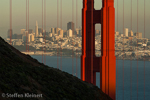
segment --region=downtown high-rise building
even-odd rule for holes
[[[29,34],[33,33],[33,29],[29,29],[28,31],[28,35]]]
[[[28,42],[30,42],[34,41],[34,35],[32,34],[28,34]]]
[[[49,37],[53,37],[52,33],[49,33]]]
[[[39,35],[43,33],[43,28],[38,28],[38,31]]]
[[[34,41],[34,35],[32,33],[30,36],[30,41]]]
[[[67,32],[67,37],[72,37],[73,35],[73,33],[71,29],[70,28]]]
[[[25,33],[26,29],[21,29],[21,34],[25,35]]]
[[[128,28],[125,28],[124,30],[124,34],[127,38],[128,36]]]
[[[74,28],[75,30],[74,25],[74,23],[72,22],[68,22],[67,25],[67,30],[72,29],[70,30],[75,31]]]
[[[142,33],[141,32],[137,32],[136,34],[136,38],[141,39],[142,39]]]
[[[56,34],[57,34],[60,29],[61,31],[61,28],[54,28],[55,35]]]
[[[8,29],[7,36],[9,39],[11,34],[11,38],[13,35],[13,30],[12,29]]]
[[[130,37],[134,36],[133,35],[133,31],[131,30],[128,35]]]
[[[12,37],[12,39],[21,39],[22,41],[23,37],[23,34],[13,34]]]
[[[79,30],[80,29],[76,28],[75,32],[78,37],[79,34]]]
[[[38,24],[36,20],[35,32],[35,37],[38,37]]]
[[[50,33],[54,34],[55,32],[53,27],[51,28],[50,29]]]
[[[59,37],[62,38],[63,38],[63,30],[60,30],[59,33]]]

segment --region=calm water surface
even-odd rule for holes
[[[144,100],[144,61],[133,61],[131,62],[130,60],[116,60],[116,100],[123,100],[124,97],[124,100]],[[77,75],[77,77],[80,78],[80,58],[77,58],[77,73],[76,70],[76,58],[72,59],[71,57],[62,57],[62,70],[71,74],[72,74],[72,61],[73,59],[74,71],[74,75],[78,74]],[[150,100],[150,63],[149,61],[145,61],[145,100]],[[50,66],[51,67],[57,68],[57,56],[46,56],[46,65]],[[96,84],[99,88],[100,86],[100,80],[99,73],[97,73],[97,80]],[[37,60],[40,62],[42,62],[42,56],[35,56],[35,55],[31,57],[38,59]],[[124,75],[123,74],[123,61],[124,63]],[[58,56],[58,61],[60,62],[60,56],[59,58]],[[59,67],[60,69],[60,64],[59,62]],[[132,67],[131,68],[131,64],[132,62]],[[123,75],[124,77],[123,79]],[[124,89],[123,87],[124,85]]]

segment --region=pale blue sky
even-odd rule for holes
[[[26,0],[12,0],[12,10],[13,14],[12,21],[13,19],[12,25],[14,33],[20,33],[20,29],[23,28],[27,28],[25,27],[26,23]],[[29,0],[30,4],[29,3],[30,15],[30,21],[29,25],[34,31],[35,29],[35,22],[37,19],[39,26],[40,27],[41,27],[42,21],[41,22],[42,17],[41,12],[42,14],[42,0]],[[11,0],[0,0],[0,8],[1,6],[0,13],[1,13],[0,18],[0,36],[5,37],[6,37],[7,33],[7,31],[9,28],[9,1]],[[46,0],[46,14],[47,12],[46,19],[47,31],[49,31],[49,28],[52,27],[57,27],[57,0]],[[62,18],[63,18],[62,24],[62,28],[65,30],[67,26],[67,22],[72,21],[72,1],[74,1],[74,23],[76,20],[76,14],[75,16],[76,10],[76,0],[62,0],[63,6],[62,10],[63,14]],[[125,6],[124,13],[124,22],[125,20],[124,26],[125,28],[129,28],[130,31],[131,21],[131,0],[124,0],[124,8]],[[138,23],[138,31],[143,33],[144,31],[144,26],[143,28],[144,22],[144,0],[138,0],[139,4],[138,13],[139,16],[138,17],[139,18]],[[123,0],[118,0],[118,20],[119,22],[118,29],[121,33],[123,30]],[[149,32],[150,20],[150,15],[149,11],[150,7],[150,0],[145,0],[146,4],[146,37],[148,37],[150,38]],[[137,0],[132,0],[133,12],[133,32],[135,32],[137,31]],[[81,17],[82,1],[84,0],[78,0],[78,27],[81,26]],[[101,0],[95,0],[95,7],[96,9],[100,9],[101,7]],[[117,18],[117,0],[115,0],[116,16],[116,20]],[[116,24],[116,31],[117,29],[117,22]],[[99,27],[97,26],[96,28],[98,29]]]

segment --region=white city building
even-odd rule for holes
[[[68,36],[71,37],[72,37],[72,30],[70,28],[68,31]]]
[[[63,30],[60,30],[59,33],[59,37],[62,38],[63,38]]]
[[[132,37],[133,36],[133,32],[132,29],[129,33],[129,37]]]
[[[125,36],[128,37],[128,28],[125,28],[124,31]]]

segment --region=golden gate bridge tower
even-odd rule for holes
[[[102,0],[102,6],[101,10],[95,10],[94,7],[94,0],[83,0],[82,19],[82,47],[81,66],[81,79],[84,81],[86,81],[95,85],[96,85],[96,72],[100,72],[100,87],[104,93],[108,94],[111,98],[115,100],[116,94],[116,66],[115,47],[115,39],[114,35],[115,31],[115,15],[114,0]],[[95,24],[97,24],[97,23],[101,24],[101,57],[96,57],[95,54]]]

